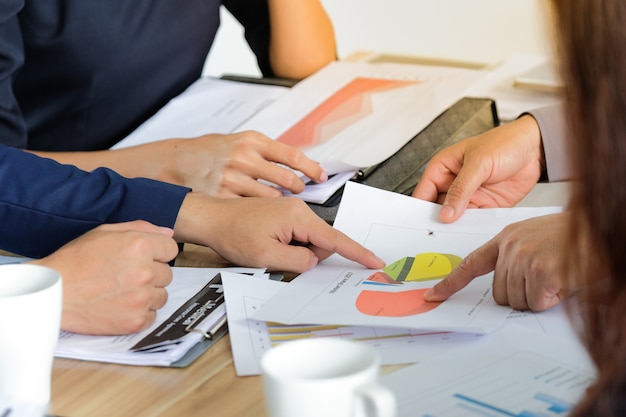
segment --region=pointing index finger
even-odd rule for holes
[[[446,278],[438,283],[424,294],[424,298],[428,301],[443,301],[469,284],[475,278],[483,275],[494,270],[498,256],[499,249],[496,240],[494,238],[468,255]]]

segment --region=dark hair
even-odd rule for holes
[[[582,338],[598,368],[598,378],[572,416],[626,416],[626,134],[626,0],[552,0],[554,19],[558,33],[558,46],[567,98],[567,119],[569,123],[569,144],[575,178],[571,203],[572,219],[569,229],[572,244],[564,248],[565,270],[574,288],[581,288],[576,297],[580,305],[575,318],[583,324]]]

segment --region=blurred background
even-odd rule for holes
[[[333,22],[337,39],[339,60],[356,57],[378,55],[381,60],[397,60],[401,57],[433,58],[472,65],[494,64],[512,55],[523,54],[551,56],[552,45],[548,1],[543,0],[333,0],[321,0]],[[253,55],[244,40],[242,26],[222,7],[221,15],[222,23],[205,67],[205,75],[219,76],[226,73],[253,76],[260,75]]]

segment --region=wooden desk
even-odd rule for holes
[[[140,367],[60,359],[55,359],[52,380],[52,397],[51,414],[65,417],[84,416],[95,417],[185,416],[256,417],[265,415],[261,381],[259,376],[237,377],[235,373],[229,338],[225,336],[187,368]]]

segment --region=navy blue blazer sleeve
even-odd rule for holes
[[[190,189],[144,178],[129,179],[122,177],[110,170],[102,168],[89,173],[68,165],[62,165],[52,160],[38,157],[29,153],[0,145],[0,248],[20,255],[38,258],[48,255],[61,246],[100,224],[121,222],[142,219],[161,226],[173,227],[183,200]]]

